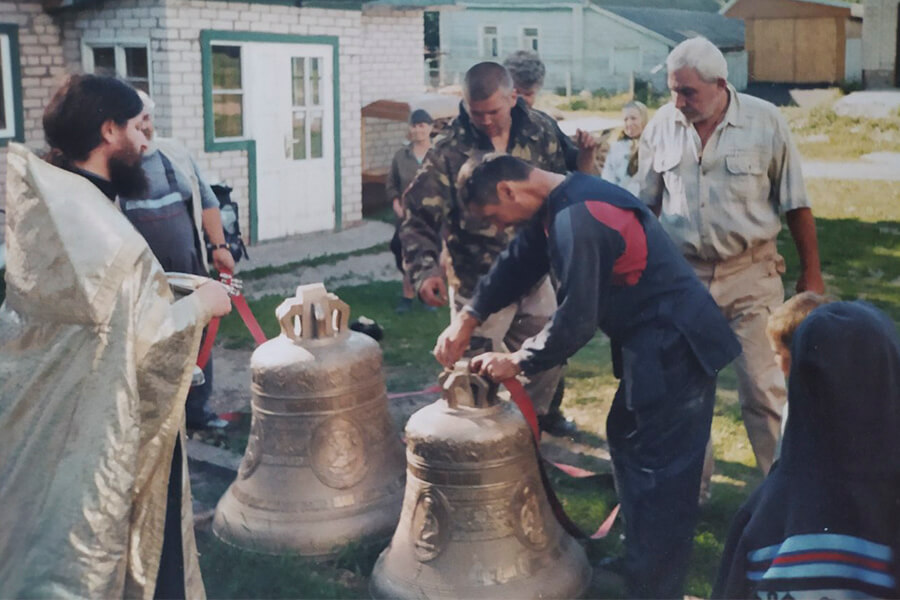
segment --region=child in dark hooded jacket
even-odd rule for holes
[[[900,403],[900,343],[895,326],[885,314],[865,302],[835,302],[814,310],[797,330],[792,341],[789,398],[791,411],[783,441],[781,457],[768,477],[735,515],[712,597],[721,598],[900,598]]]

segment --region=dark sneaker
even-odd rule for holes
[[[538,422],[540,430],[556,437],[568,437],[574,435],[577,431],[577,426],[573,420],[566,418],[560,411],[556,411],[543,415],[538,416]]]
[[[395,314],[404,314],[408,313],[412,310],[413,306],[413,299],[404,297],[401,297],[394,309]]]
[[[229,425],[228,421],[224,420],[214,413],[207,413],[201,422],[196,422],[188,421],[186,424],[186,428],[190,431],[204,431],[225,429]]]
[[[432,306],[424,302],[420,299],[419,298],[419,303],[422,308],[426,311],[430,312],[434,312],[438,309],[436,308],[438,307]]]

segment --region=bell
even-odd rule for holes
[[[407,422],[407,481],[400,521],[389,546],[379,557],[370,580],[370,592],[374,598],[420,599],[495,598],[574,598],[585,592],[592,573],[584,549],[559,525],[545,496],[530,430],[518,409],[510,402],[497,399],[496,386],[469,372],[467,363],[461,362],[443,378],[443,398],[415,413]]]
[[[382,374],[382,357],[379,344],[367,336],[348,329],[349,307],[319,284],[298,287],[296,297],[285,300],[276,310],[282,334],[258,347],[252,355],[252,422],[247,446],[237,476],[216,507],[212,531],[225,542],[245,549],[274,554],[288,553],[320,557],[334,556],[343,546],[353,541],[387,539],[398,522],[404,482],[403,446],[388,413],[386,390]]]

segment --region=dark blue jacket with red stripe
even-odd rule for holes
[[[799,600],[829,598],[900,598],[900,383],[900,336],[889,316],[863,301],[827,303],[810,313],[794,333],[791,345],[791,368],[788,380],[789,416],[783,438],[781,456],[766,479],[734,516],[712,598],[770,598]]]
[[[545,329],[521,347],[519,364],[526,375],[563,363],[592,338],[599,327],[612,341],[615,376],[625,379],[629,406],[658,400],[681,390],[666,389],[666,366],[694,364],[711,376],[741,353],[740,346],[717,305],[646,206],[626,190],[597,178],[577,173],[571,175],[550,194],[541,213],[525,226],[479,283],[469,310],[481,320],[524,295],[551,270],[556,281],[559,307]],[[696,356],[696,362],[684,362],[684,354]]]

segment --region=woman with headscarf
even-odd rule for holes
[[[632,101],[623,106],[623,130],[618,140],[612,143],[602,171],[601,177],[635,194],[637,193],[637,184],[632,182],[633,176],[637,173],[638,163],[638,148],[641,134],[648,121],[648,109],[644,104],[638,101]]]
[[[788,390],[791,413],[784,436],[781,457],[767,478],[734,517],[713,595],[718,598],[900,598],[900,443],[900,343],[895,326],[885,314],[865,302],[835,302],[814,310],[796,331],[791,346],[791,364]]]

